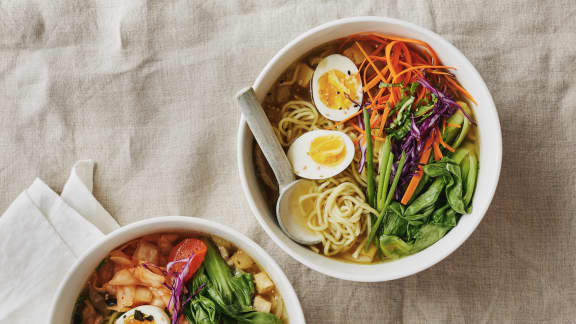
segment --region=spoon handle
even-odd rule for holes
[[[268,118],[256,97],[253,89],[250,87],[241,90],[236,94],[236,98],[242,113],[248,124],[255,138],[274,173],[281,190],[289,184],[295,181],[295,177],[290,163],[282,147],[277,138]]]

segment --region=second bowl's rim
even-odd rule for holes
[[[106,242],[110,241],[119,236],[125,235],[126,232],[136,231],[138,228],[142,228],[156,224],[162,224],[167,225],[172,224],[176,225],[184,223],[188,223],[192,225],[200,225],[217,228],[222,231],[258,252],[258,257],[264,258],[267,264],[265,269],[268,274],[272,273],[283,282],[286,291],[280,292],[285,303],[289,301],[294,307],[298,314],[288,314],[289,320],[298,323],[305,323],[304,313],[299,298],[294,289],[293,285],[277,262],[266,250],[240,231],[216,221],[207,219],[190,216],[174,216],[159,216],[142,220],[123,226],[116,230],[108,234],[100,241],[95,244],[83,253],[78,258],[66,273],[63,279],[60,283],[52,301],[49,314],[50,322],[54,318],[57,307],[57,303],[63,293],[67,283],[72,275],[76,272],[80,265],[91,255],[97,252]],[[214,234],[199,230],[199,232],[206,234]],[[274,283],[278,286],[278,281]],[[236,241],[231,243],[238,244]]]
[[[360,273],[356,275],[345,274],[329,267],[325,267],[309,262],[281,240],[265,222],[252,196],[247,179],[246,168],[243,149],[247,140],[251,138],[248,134],[249,130],[243,117],[241,117],[237,134],[237,161],[243,190],[252,212],[268,236],[288,254],[299,262],[316,271],[335,278],[352,281],[363,282],[378,282],[397,279],[412,275],[428,268],[443,260],[463,244],[475,230],[485,215],[495,194],[499,179],[502,161],[502,142],[500,122],[494,101],[489,90],[480,74],[473,65],[456,47],[439,35],[430,30],[412,23],[393,18],[372,16],[360,16],[335,20],[319,25],[299,35],[277,52],[258,75],[253,87],[257,90],[261,85],[262,81],[276,63],[281,58],[298,43],[314,34],[338,25],[365,22],[382,22],[395,24],[425,35],[449,49],[455,55],[466,64],[471,71],[475,79],[479,80],[481,89],[485,94],[489,104],[490,118],[494,120],[493,131],[497,133],[494,156],[497,162],[497,167],[493,173],[492,185],[487,192],[488,203],[480,208],[480,216],[457,241],[453,242],[450,247],[430,260],[405,272],[394,275],[389,275],[385,273],[367,278],[366,274]],[[360,267],[373,266],[377,265],[357,265]]]

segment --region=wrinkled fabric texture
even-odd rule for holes
[[[0,210],[4,210],[37,175],[58,191],[68,175],[64,171],[77,160],[88,157],[98,162],[93,194],[122,225],[161,215],[191,215],[234,225],[266,249],[281,265],[297,291],[309,323],[534,322],[573,322],[576,317],[576,163],[576,8],[574,0],[556,1],[308,1],[52,1],[0,1],[0,158]],[[306,268],[279,249],[257,224],[243,195],[235,161],[236,133],[240,115],[232,99],[236,90],[252,83],[270,58],[290,40],[314,26],[334,19],[360,15],[377,15],[403,19],[431,29],[453,43],[479,70],[494,97],[501,121],[504,147],[501,180],[491,208],[474,234],[452,255],[428,270],[408,278],[382,283],[355,283],[329,278]]]

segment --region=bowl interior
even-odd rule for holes
[[[249,254],[270,276],[275,283],[284,301],[289,319],[292,323],[304,323],[304,316],[298,299],[290,283],[278,265],[262,248],[242,234],[223,225],[203,219],[178,216],[169,216],[150,219],[138,222],[124,227],[108,235],[103,241],[83,255],[73,267],[60,287],[54,300],[50,323],[70,323],[73,307],[76,299],[89,276],[101,261],[110,251],[126,242],[148,234],[167,232],[193,232],[216,235],[229,241]]]
[[[275,217],[267,206],[257,181],[252,155],[253,145],[253,137],[243,119],[240,123],[238,149],[239,170],[244,190],[252,211],[269,236],[287,253],[310,268],[333,277],[356,281],[383,281],[404,277],[423,270],[442,260],[464,242],[477,226],[483,217],[493,197],[498,181],[501,163],[501,137],[499,119],[491,96],[482,78],[469,61],[452,45],[436,34],[424,28],[405,22],[393,19],[376,17],[359,17],[339,20],[315,28],[297,38],[280,51],[268,64],[261,73],[253,86],[257,96],[261,101],[268,90],[284,70],[297,59],[310,50],[326,42],[347,36],[355,33],[372,31],[426,41],[434,48],[443,64],[456,67],[455,75],[461,83],[472,95],[478,103],[474,108],[478,126],[480,154],[479,159],[480,167],[472,214],[463,216],[456,227],[434,245],[416,254],[392,262],[364,265],[348,263],[325,257],[315,253],[289,239],[280,229],[275,221]]]

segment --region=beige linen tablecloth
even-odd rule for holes
[[[280,263],[298,293],[309,323],[486,322],[576,322],[576,53],[576,1],[417,1],[288,2],[284,1],[50,1],[0,1],[0,210],[4,210],[38,175],[54,188],[60,190],[74,161],[88,157],[96,160],[95,195],[122,225],[159,215],[190,215],[232,224],[260,244]],[[502,123],[504,150],[502,176],[494,202],[479,228],[459,250],[431,269],[408,278],[384,283],[353,283],[322,276],[295,261],[273,244],[252,216],[240,187],[235,158],[237,124],[240,116],[232,98],[236,90],[252,83],[265,64],[284,44],[311,27],[340,17],[374,15],[402,18],[433,30],[456,45],[480,71],[494,97]]]

